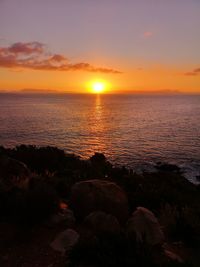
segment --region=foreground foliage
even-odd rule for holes
[[[198,249],[200,246],[200,187],[192,184],[183,177],[178,167],[165,164],[163,168],[159,163],[158,171],[154,173],[144,173],[140,175],[136,174],[133,170],[122,167],[115,167],[107,160],[103,154],[95,153],[89,160],[83,160],[73,155],[64,153],[64,151],[54,147],[41,147],[20,145],[10,150],[0,146],[0,222],[12,222],[28,227],[32,227],[45,221],[60,210],[60,203],[66,202],[70,205],[69,201],[72,187],[75,183],[92,179],[98,179],[113,182],[123,189],[128,199],[129,207],[129,216],[139,206],[147,208],[153,212],[159,220],[166,238],[166,242],[182,242],[186,247]],[[113,235],[107,234],[99,236],[90,236],[87,240],[82,240],[75,246],[70,255],[70,266],[179,266],[183,266],[183,263],[170,262],[155,263],[154,253],[145,243],[138,247],[136,240],[128,240],[122,224],[122,229],[119,234]],[[190,266],[190,263],[185,263],[184,266]],[[155,254],[159,254],[157,249]]]

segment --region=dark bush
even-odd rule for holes
[[[28,189],[21,190],[23,189],[14,188],[10,191],[0,195],[2,201],[0,206],[1,210],[1,216],[12,222],[16,222],[25,225],[32,225],[43,221],[49,218],[53,214],[58,211],[59,205],[59,199],[57,194],[55,190],[51,186],[47,184],[42,181],[36,179],[30,186]]]
[[[46,219],[54,213],[58,212],[59,206],[59,198],[55,190],[49,185],[44,182],[39,180],[40,179],[37,179],[31,183],[29,188],[26,192],[25,195],[25,201],[24,210],[22,215],[22,219],[23,219],[29,223],[37,223],[42,221]]]
[[[9,154],[12,158],[16,159],[25,163],[31,171],[38,173],[53,172],[58,171],[64,166],[65,162],[65,155],[64,151],[59,149],[55,147],[38,147],[30,145],[29,146],[25,145],[21,145],[14,148],[16,149],[9,150]]]
[[[197,210],[187,206],[185,207],[179,208],[175,206],[166,205],[161,209],[160,216],[160,220],[163,226],[165,232],[169,239],[173,240],[174,241],[181,241],[188,245],[188,246],[193,247],[200,246],[200,214]]]
[[[81,266],[112,267],[122,267],[120,266],[131,267],[135,266],[138,267],[188,267],[193,265],[181,263],[175,261],[171,261],[166,257],[161,249],[157,249],[153,250],[145,244],[138,246],[135,240],[128,240],[122,232],[120,235],[111,235],[91,236],[86,239],[80,239],[77,245],[74,247],[69,256],[69,260],[70,262],[69,267]],[[156,254],[156,257],[153,255]]]

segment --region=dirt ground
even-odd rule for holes
[[[60,226],[54,227],[50,227],[44,224],[44,225],[30,229],[26,229],[21,226],[15,226],[10,224],[6,224],[0,223],[0,266],[3,267],[62,267],[66,266],[66,258],[60,253],[53,250],[50,246],[50,244],[54,239],[57,234],[66,229]]]

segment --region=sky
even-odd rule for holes
[[[0,0],[0,91],[13,91],[25,89],[54,90],[65,92],[87,92],[89,84],[93,81],[105,81],[109,92],[138,92],[145,91],[200,93],[200,0],[69,0]]]

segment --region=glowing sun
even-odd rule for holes
[[[102,82],[94,82],[92,85],[92,89],[94,93],[103,93],[105,89],[105,84]]]

